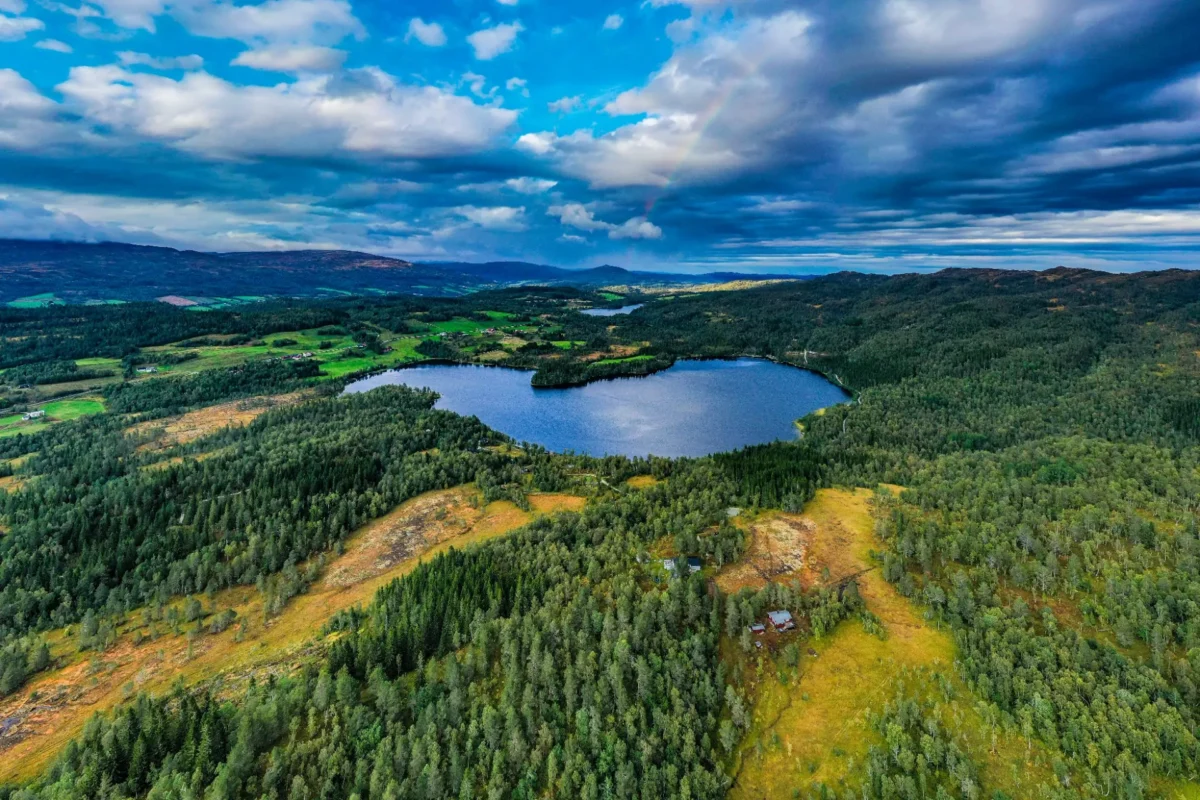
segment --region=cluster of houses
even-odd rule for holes
[[[158,373],[158,368],[153,366],[149,366],[147,367],[143,367],[137,368],[136,372],[139,374],[154,374]]]
[[[30,411],[25,413],[22,418],[25,421],[29,421],[43,418],[47,415],[45,410],[36,410],[34,411]]]
[[[749,632],[755,635],[763,635],[767,630],[767,624],[775,633],[782,633],[794,630],[796,625],[792,614],[786,610],[768,611],[768,624],[754,623],[747,627]],[[755,647],[761,649],[763,645],[756,640]]]
[[[314,357],[314,352],[305,352],[302,353],[284,357],[284,360],[295,361],[300,361],[308,359]]]
[[[703,566],[702,558],[692,556],[686,558],[686,568],[689,574],[699,573]],[[672,577],[676,577],[676,559],[664,559],[662,562],[663,567]]]

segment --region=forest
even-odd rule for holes
[[[105,412],[0,441],[0,557],[0,695],[18,696],[54,666],[62,629],[99,658],[127,617],[234,587],[260,587],[276,612],[295,600],[356,530],[423,493],[472,483],[485,499],[527,508],[538,492],[575,492],[588,499],[581,510],[538,518],[501,537],[439,553],[311,632],[317,645],[289,672],[258,675],[235,687],[198,684],[159,694],[135,693],[111,713],[97,715],[43,772],[0,789],[0,798],[714,798],[737,794],[758,698],[753,666],[784,683],[815,644],[849,626],[886,636],[856,578],[821,586],[775,581],[726,593],[712,576],[749,555],[745,516],[803,511],[820,489],[871,488],[872,569],[952,645],[952,680],[939,676],[880,698],[869,719],[869,751],[836,780],[814,779],[790,787],[794,798],[1008,798],[1002,780],[956,726],[951,695],[1018,740],[1021,757],[1045,766],[1037,798],[1193,798],[1200,780],[1200,275],[1177,271],[1123,275],[1059,269],[1041,273],[970,270],[889,277],[850,274],[739,290],[645,296],[637,313],[598,319],[577,312],[609,299],[569,288],[521,288],[451,299],[401,297],[265,304],[235,312],[188,313],[151,306],[3,311],[0,380],[28,386],[91,368],[77,359],[136,358],[143,348],[205,336],[261,336],[332,325],[382,336],[418,336],[438,322],[474,321],[423,340],[413,357],[502,363],[527,369],[534,384],[554,386],[666,368],[680,358],[758,356],[817,371],[851,391],[853,400],[803,418],[803,438],[694,460],[599,458],[553,454],[434,407],[432,394],[393,387],[350,396],[314,363],[263,360],[182,377],[110,379]],[[204,406],[287,392],[304,399],[165,451],[148,450],[144,424]],[[791,611],[800,627],[790,647],[760,649],[746,627],[776,607]],[[702,557],[705,571],[670,579],[659,564],[661,553]],[[486,333],[502,319],[526,332],[519,346]]]

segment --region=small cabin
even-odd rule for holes
[[[23,416],[23,420],[27,421],[44,418],[46,415],[46,410],[27,411]]]
[[[793,618],[790,612],[786,610],[770,611],[768,615],[771,626],[777,632],[782,632],[794,630],[796,626]]]
[[[687,557],[685,561],[687,572],[693,574],[700,572],[703,566],[702,558],[694,557]],[[677,574],[676,559],[664,559],[662,562],[663,568],[674,578]]]
[[[761,623],[755,623],[748,626],[749,632],[756,635],[763,635],[766,631],[766,626]]]
[[[138,374],[156,374],[158,371],[158,367],[141,367],[136,370]]]

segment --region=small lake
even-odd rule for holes
[[[599,317],[608,317],[629,314],[638,309],[643,307],[644,304],[633,304],[614,309],[602,308],[594,308],[581,311],[583,315]]]
[[[758,359],[742,359],[726,361],[680,361],[669,369],[649,376],[611,379],[564,389],[534,389],[529,371],[470,365],[426,365],[390,371],[354,382],[344,390],[348,393],[363,392],[387,384],[432,389],[441,395],[437,408],[475,416],[492,428],[521,441],[534,442],[556,452],[570,450],[591,455],[695,457],[778,440],[794,440],[798,434],[793,421],[813,411],[846,401],[848,397],[841,389],[815,373]]]

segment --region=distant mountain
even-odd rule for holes
[[[108,300],[151,300],[166,298],[181,305],[197,299],[279,296],[318,296],[324,294],[403,293],[433,295],[453,295],[475,290],[521,284],[598,285],[667,285],[723,282],[730,276],[690,276],[631,271],[611,265],[579,271],[519,262],[416,264],[402,260],[354,251],[302,250],[275,252],[212,253],[116,243],[80,243],[0,239],[0,304],[41,296],[71,303]],[[759,276],[736,275],[736,279],[752,279]]]
[[[465,289],[463,276],[443,270],[420,267],[401,260],[348,251],[301,251],[221,254],[114,243],[91,244],[13,240],[0,240],[0,302],[49,293],[68,302],[111,299],[152,300],[162,296],[219,297],[321,294],[322,290],[357,293],[368,291],[445,293]]]
[[[522,262],[491,262],[485,263],[435,262],[428,265],[466,274],[485,280],[501,284],[524,283],[543,283],[581,285],[618,285],[651,286],[721,283],[739,280],[777,280],[781,278],[802,279],[797,276],[759,275],[726,272],[698,274],[688,274],[634,271],[611,265],[574,270]]]

